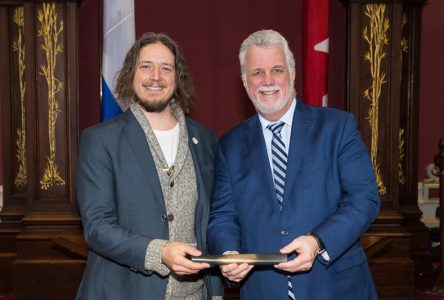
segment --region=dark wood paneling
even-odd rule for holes
[[[85,261],[73,260],[45,260],[19,259],[14,262],[14,299],[50,300],[71,299],[75,299],[76,292],[76,288],[80,283],[84,268]]]
[[[1,26],[0,67],[2,117],[4,132],[3,141],[5,169],[4,186],[4,207],[0,215],[0,281],[0,293],[10,293],[13,289],[15,299],[73,299],[78,287],[86,258],[75,249],[70,249],[68,241],[83,241],[80,219],[76,202],[74,178],[78,143],[78,82],[77,39],[77,12],[79,0],[67,1],[0,1]]]
[[[385,242],[383,249],[369,259],[380,299],[413,299],[415,288],[415,276],[432,267],[430,257],[427,253],[427,230],[420,220],[421,215],[417,203],[417,152],[418,142],[419,42],[420,16],[424,0],[410,1],[368,1],[351,0],[342,2],[347,3],[348,15],[348,36],[347,109],[356,115],[360,130],[371,155],[382,203],[382,209],[375,222],[363,238],[384,238]]]
[[[0,293],[12,293],[12,262],[16,256],[16,251],[15,236],[19,233],[21,226],[21,220],[26,210],[26,188],[15,189],[14,182],[16,175],[17,166],[15,157],[16,153],[16,129],[13,120],[17,120],[13,116],[14,107],[17,107],[16,100],[20,100],[19,91],[12,89],[12,81],[13,77],[12,70],[17,70],[13,65],[17,66],[17,55],[13,50],[12,45],[12,41],[17,41],[18,37],[18,32],[17,27],[13,21],[13,14],[17,6],[0,6],[0,37],[3,39],[0,42],[0,93],[2,117],[3,168],[4,179],[3,184],[3,208],[0,214],[0,256],[1,260],[0,275]]]

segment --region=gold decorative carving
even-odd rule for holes
[[[405,143],[404,134],[405,130],[402,128],[399,129],[399,134],[398,138],[399,138],[398,142],[399,148],[399,161],[398,168],[399,182],[402,186],[403,185],[407,182],[403,169],[403,162],[405,155]]]
[[[408,51],[408,39],[407,41],[406,37],[403,37],[401,41],[401,47],[402,53],[407,53]],[[408,21],[408,17],[407,17],[406,13],[403,13],[402,28],[406,25]]]
[[[363,39],[368,43],[369,47],[368,51],[364,55],[364,59],[370,63],[370,71],[372,79],[372,83],[370,87],[364,91],[364,97],[370,101],[370,105],[367,118],[369,121],[371,129],[371,157],[376,176],[377,184],[380,195],[386,195],[386,187],[382,178],[378,160],[378,144],[379,122],[379,103],[383,84],[386,84],[386,73],[382,69],[382,60],[388,55],[384,51],[384,46],[388,44],[387,31],[389,27],[389,19],[384,17],[386,6],[385,4],[367,4],[365,14],[370,20],[370,31],[366,26],[363,30]]]
[[[49,154],[47,157],[47,164],[40,181],[41,189],[46,190],[55,185],[65,185],[65,182],[60,175],[56,161],[56,137],[55,132],[58,113],[61,112],[58,99],[56,97],[57,93],[63,90],[64,86],[63,82],[56,78],[55,73],[58,54],[63,53],[63,44],[58,40],[64,29],[64,24],[62,20],[58,22],[55,3],[43,3],[43,7],[37,11],[37,16],[40,26],[37,36],[42,37],[41,49],[45,52],[46,60],[46,65],[40,65],[41,70],[40,73],[46,80],[48,91],[48,124],[49,146]]]
[[[404,135],[405,131],[404,128],[400,128],[399,131],[398,141],[399,153],[398,174],[399,179],[399,183],[400,185],[404,185],[407,181],[404,171],[404,165],[403,167],[404,162],[405,152],[405,140]],[[406,37],[404,36],[401,41],[401,55],[402,57],[404,53],[408,53],[408,41]],[[403,13],[402,28],[407,24],[408,20],[406,13]]]
[[[18,26],[18,33],[17,40],[13,42],[12,47],[13,51],[18,53],[18,72],[20,95],[20,126],[16,129],[17,134],[16,147],[17,145],[16,156],[18,164],[18,168],[14,183],[16,187],[24,187],[27,183],[27,171],[26,148],[25,108],[25,104],[26,82],[24,77],[25,65],[25,46],[23,41],[24,29],[24,11],[23,7],[16,7],[13,16],[13,22]]]

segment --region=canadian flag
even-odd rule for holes
[[[329,45],[328,32],[329,10],[329,0],[304,0],[303,5],[303,31],[302,35],[303,81],[303,99],[306,103],[319,106],[327,106],[327,86],[328,64],[328,51]]]

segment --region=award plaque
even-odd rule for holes
[[[214,265],[219,265],[235,263],[239,264],[246,263],[256,265],[272,265],[287,261],[287,254],[273,253],[269,254],[239,254],[217,255],[211,255],[191,256],[191,260],[194,262],[203,262],[208,263]]]

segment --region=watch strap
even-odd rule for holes
[[[306,235],[309,236],[313,237],[316,241],[318,245],[318,248],[317,255],[321,254],[326,251],[325,246],[318,234],[314,232],[311,232]]]

